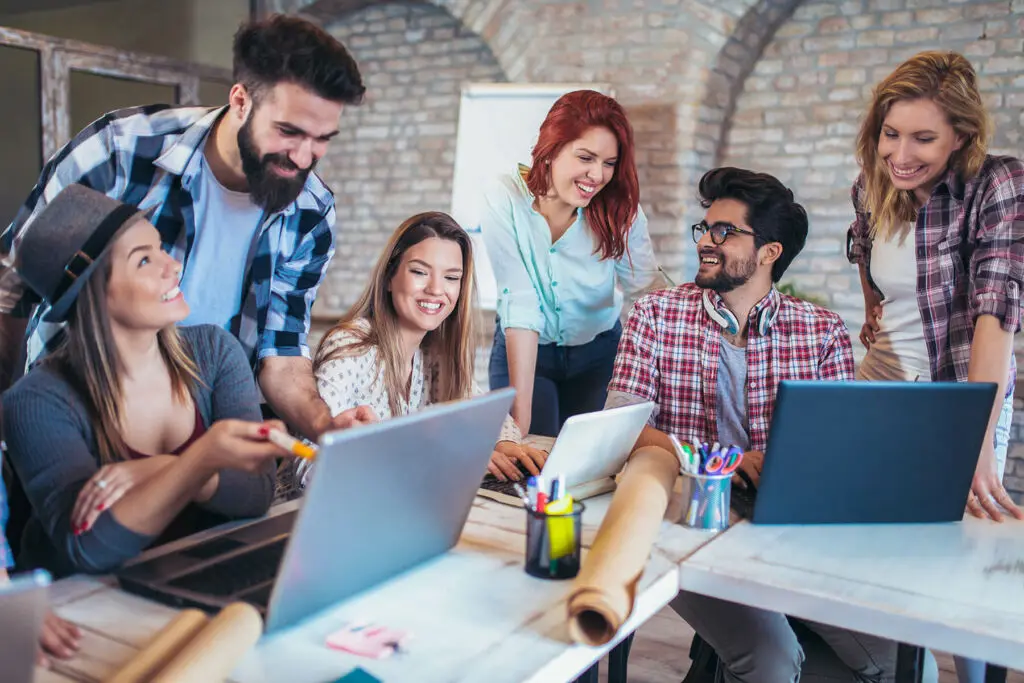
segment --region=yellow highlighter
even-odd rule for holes
[[[572,496],[566,495],[561,498],[546,505],[545,512],[548,516],[547,523],[550,548],[550,560],[553,561],[566,556],[572,554],[575,548],[575,526],[572,514],[574,503]]]
[[[302,458],[311,460],[314,459],[318,451],[316,447],[304,443],[282,431],[274,429],[270,429],[267,433],[268,440],[294,455]]]

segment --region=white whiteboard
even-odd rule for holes
[[[513,172],[517,163],[529,164],[539,128],[550,108],[561,95],[575,90],[589,89],[611,95],[608,84],[535,84],[475,83],[462,86],[454,171],[451,216],[469,232],[473,242],[480,306],[486,310],[496,309],[497,289],[493,273],[480,232],[480,210],[483,193],[501,175]]]

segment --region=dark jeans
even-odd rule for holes
[[[621,323],[617,321],[612,329],[600,333],[593,341],[577,346],[562,346],[552,343],[539,345],[538,349],[533,392],[530,433],[539,435],[555,437],[569,416],[603,409],[622,330]],[[495,333],[489,364],[490,389],[494,390],[510,385],[505,336],[498,322]]]

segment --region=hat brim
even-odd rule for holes
[[[103,255],[107,252],[121,232],[141,220],[148,220],[151,212],[140,210],[128,218],[117,230],[114,238],[105,246],[103,250],[84,270],[58,300],[51,302],[49,310],[43,315],[42,320],[46,322],[57,323],[66,322],[73,308],[82,289],[89,280],[102,260]]]

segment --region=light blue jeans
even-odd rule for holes
[[[1001,480],[1004,475],[1013,415],[1013,393],[1005,399],[996,427],[994,437],[994,448],[997,465],[997,470]],[[960,657],[954,657],[959,683],[984,683],[986,663],[982,661]]]

